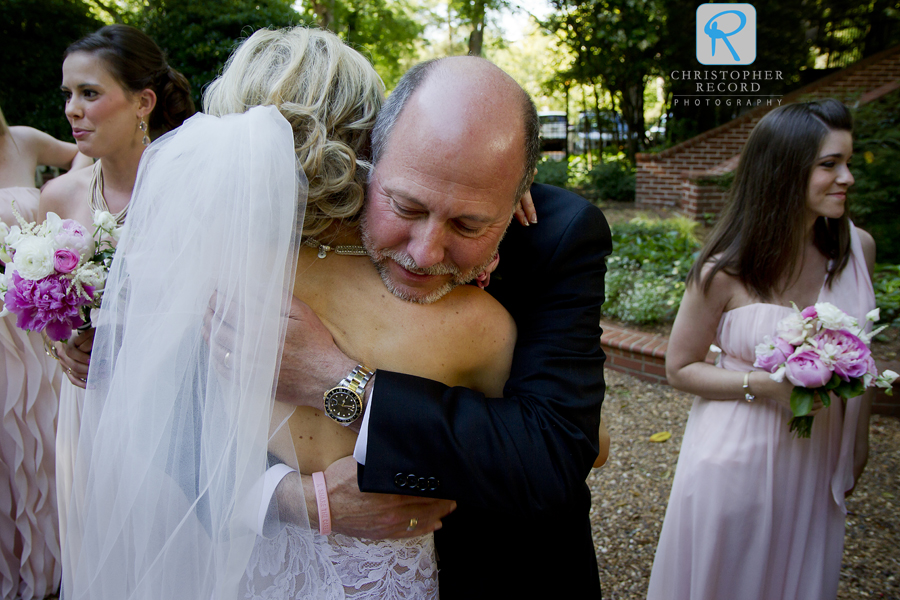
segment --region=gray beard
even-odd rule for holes
[[[497,245],[487,261],[480,265],[463,273],[456,265],[439,264],[426,268],[419,268],[411,257],[405,253],[388,250],[378,251],[374,249],[374,243],[368,234],[365,212],[360,223],[360,234],[363,245],[387,289],[395,296],[405,301],[421,304],[430,304],[436,302],[458,286],[470,282],[492,262],[503,236],[498,241]],[[414,295],[397,285],[391,277],[388,265],[388,260],[392,260],[411,272],[418,274],[437,275],[452,275],[451,279],[435,290],[423,296]]]

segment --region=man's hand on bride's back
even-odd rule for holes
[[[352,537],[372,539],[404,538],[418,536],[433,532],[441,526],[441,519],[456,508],[456,503],[449,500],[400,495],[367,493],[360,492],[357,482],[357,463],[351,455],[332,463],[325,472],[333,530]],[[307,504],[315,508],[315,502],[308,499]],[[310,522],[316,522],[316,515],[310,515]]]
[[[350,359],[337,347],[332,336],[309,306],[297,298],[293,298],[285,337],[284,348],[275,399],[286,403],[324,409],[324,393],[333,387],[357,366],[357,362]]]
[[[324,393],[335,385],[358,364],[346,356],[335,344],[332,336],[308,305],[293,297],[286,332],[276,395],[277,400],[290,404],[324,409]],[[228,316],[216,313],[216,298],[214,294],[205,313],[202,334],[210,348],[211,356],[218,369],[229,370],[242,358],[234,349],[237,345]]]

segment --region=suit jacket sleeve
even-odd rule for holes
[[[413,376],[379,371],[370,416],[366,465],[360,468],[359,481],[362,491],[452,498],[473,508],[526,513],[564,506],[584,490],[585,479],[597,454],[600,410],[605,390],[599,321],[604,294],[605,257],[611,252],[610,230],[600,210],[574,195],[552,187],[536,185],[531,188],[541,222],[528,228],[513,225],[501,248],[501,263],[488,288],[513,316],[519,329],[510,376],[502,398],[488,398],[469,389],[455,388]]]

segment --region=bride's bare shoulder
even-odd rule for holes
[[[468,374],[472,379],[466,386],[502,394],[502,384],[507,379],[517,335],[516,324],[507,310],[488,293],[473,285],[464,285],[456,288],[444,298],[433,305],[440,313],[437,323],[444,338],[448,355],[453,357],[460,371]]]

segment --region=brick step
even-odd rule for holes
[[[665,373],[665,355],[668,344],[668,336],[643,332],[606,321],[600,321],[603,330],[602,341],[603,349],[607,356],[606,368],[622,372],[646,381],[668,385]],[[894,396],[889,396],[881,390],[877,391],[873,406],[873,413],[900,417],[900,378],[894,385]],[[887,368],[900,373],[900,361],[879,361],[877,365],[880,373]],[[710,352],[706,360],[710,363],[714,362],[716,354]]]

